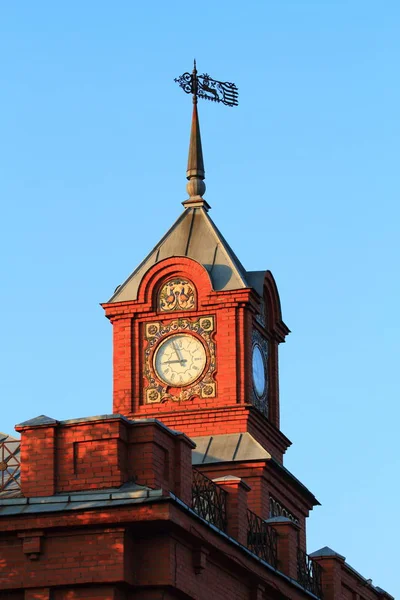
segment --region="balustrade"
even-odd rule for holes
[[[298,581],[301,586],[315,595],[320,598],[322,598],[322,589],[321,576],[322,570],[320,565],[314,561],[302,550],[298,548],[297,559],[297,563]]]
[[[210,479],[202,473],[196,469],[193,469],[192,509],[207,521],[223,531],[226,531],[227,522],[226,513],[226,491],[222,489]]]
[[[0,493],[7,493],[14,494],[19,491],[21,487],[20,482],[20,442],[15,440],[16,441],[4,441],[0,442]]]
[[[248,527],[247,546],[252,552],[275,568],[277,567],[277,532],[260,517],[248,509],[247,513],[248,517]]]

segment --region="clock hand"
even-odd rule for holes
[[[161,364],[163,364],[180,363],[182,366],[182,363],[186,363],[188,361],[185,359],[181,359],[183,360],[173,360],[165,361]]]
[[[172,344],[175,351],[179,359],[179,363],[180,362],[182,366],[182,364],[184,361],[184,360],[181,353],[179,349],[174,341],[172,341]]]

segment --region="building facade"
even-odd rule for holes
[[[284,465],[284,454],[291,443],[280,429],[278,348],[290,331],[283,321],[277,285],[270,271],[246,271],[208,214],[210,207],[205,199],[204,168],[197,108],[194,101],[187,176],[188,197],[181,216],[154,249],[102,307],[113,328],[113,405],[111,414],[62,422],[43,415],[15,426],[21,440],[0,435],[0,600],[209,599],[265,600],[272,599],[375,600],[392,597],[355,571],[340,554],[327,547],[307,555],[306,520],[318,500]]]

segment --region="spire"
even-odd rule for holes
[[[210,207],[203,198],[206,188],[204,181],[205,176],[197,104],[198,97],[229,106],[238,106],[238,90],[235,84],[231,82],[224,82],[212,79],[207,73],[201,75],[197,75],[196,63],[194,59],[194,66],[192,74],[186,72],[182,75],[174,79],[185,92],[193,95],[193,111],[187,172],[187,180],[188,178],[187,190],[189,197],[183,204],[185,208],[192,207],[204,207],[207,211]]]
[[[202,149],[200,129],[197,105],[197,78],[196,61],[194,61],[194,68],[192,73],[193,91],[193,108],[188,161],[186,175],[188,182],[186,188],[189,195],[189,199],[182,203],[185,207],[196,206],[203,206],[207,209],[210,208],[208,204],[202,197],[206,190],[206,186],[204,182],[205,174]]]

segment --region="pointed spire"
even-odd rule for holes
[[[205,175],[202,148],[200,129],[197,106],[197,97],[193,104],[192,122],[191,127],[190,141],[187,168],[187,179],[196,178],[204,179]]]
[[[197,106],[197,78],[196,61],[194,61],[194,67],[192,75],[193,95],[193,108],[191,129],[189,151],[186,175],[188,182],[186,188],[189,195],[189,199],[182,203],[185,207],[194,206],[203,206],[208,210],[210,207],[206,201],[202,197],[206,190],[206,186],[204,182],[205,174],[203,158],[201,138],[199,120]]]

